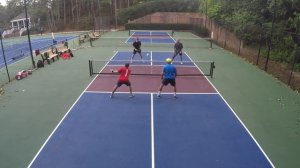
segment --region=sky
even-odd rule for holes
[[[2,5],[6,5],[6,0],[0,0],[0,2]]]

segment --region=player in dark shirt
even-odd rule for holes
[[[179,54],[181,59],[181,64],[183,64],[182,59],[182,52],[183,46],[179,39],[178,39],[175,44],[174,47],[174,54],[172,60],[173,61],[175,57]]]
[[[141,42],[138,37],[137,37],[135,41],[133,43],[133,48],[134,46],[133,53],[133,54],[131,58],[131,64],[132,62],[132,61],[136,53],[140,53],[139,54],[144,63],[143,57],[141,53]]]

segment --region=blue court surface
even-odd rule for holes
[[[156,43],[161,44],[165,43],[168,44],[175,43],[175,40],[170,36],[168,32],[144,31],[136,31],[138,32],[133,32],[133,33],[128,39],[126,42],[127,43],[133,43],[136,39],[137,37],[143,43]]]
[[[178,168],[187,167],[191,168],[208,167],[213,168],[217,167],[232,168],[265,168],[272,167],[262,152],[238,120],[219,95],[215,94],[180,94],[177,100],[167,98],[156,99],[155,95],[149,94],[136,94],[135,98],[129,99],[127,94],[120,94],[117,99],[110,100],[108,93],[84,93],[80,99],[57,129],[34,161],[31,167],[41,168],[68,167],[76,168],[82,167],[129,168],[149,168],[154,166],[158,168]]]
[[[156,98],[156,92],[135,92],[135,98],[129,98],[128,92],[117,92],[113,99],[109,98],[110,93],[106,90],[95,90],[87,88],[74,104],[55,129],[33,159],[28,167],[37,168],[64,168],[68,167],[77,168],[190,168],[268,168],[275,167],[246,128],[220,94],[216,90],[209,93],[185,93],[178,90],[177,99],[173,98],[172,92],[162,94],[161,98]],[[156,55],[156,59],[164,60],[166,52],[148,52],[152,55]],[[111,59],[116,60],[122,60],[130,54],[117,54]],[[99,74],[88,87],[97,80],[103,80]],[[145,78],[145,80],[154,80],[151,78]],[[112,77],[112,84],[116,77]],[[144,88],[148,87],[145,81]],[[185,59],[190,59],[187,54]],[[212,85],[206,78],[207,83]]]
[[[134,56],[133,61],[131,64],[134,65],[164,65],[165,63],[165,59],[174,57],[173,56],[173,52],[167,51],[142,51],[142,55],[143,59],[145,62],[143,63],[141,58],[139,54],[138,53]],[[109,65],[123,65],[131,59],[133,53],[132,52],[124,51],[118,51],[111,60],[108,64]],[[194,64],[192,61],[185,52],[183,52],[182,57],[182,61],[184,62],[184,66],[194,66]],[[174,60],[173,64],[176,65],[180,66],[180,57],[178,54],[174,59]]]
[[[23,41],[18,43],[13,44],[6,42],[4,44],[4,50],[7,64],[11,64],[29,56],[30,56],[30,50],[27,38],[26,40]],[[52,46],[53,44],[53,39],[49,37],[44,37],[40,38],[32,38],[31,41],[32,50],[36,50],[38,49],[41,51],[46,49]],[[56,40],[58,44],[66,40],[70,40],[74,38],[76,38],[76,36],[59,36],[55,37],[55,41]],[[1,47],[0,50],[0,68],[4,67],[5,66],[4,59]]]

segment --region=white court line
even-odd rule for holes
[[[129,43],[128,42],[132,37],[135,32],[133,34],[129,36],[127,40],[126,39],[125,43]]]
[[[153,65],[153,61],[152,63],[153,59],[153,55],[152,50],[150,55],[151,67]]]
[[[169,37],[173,40],[174,44],[176,41],[173,37],[169,35]]]
[[[213,93],[214,92],[202,93],[189,93],[179,92],[181,93],[176,93],[178,95],[217,95],[219,94],[215,92]],[[102,93],[112,93],[108,91],[84,91],[87,93],[97,94]],[[155,94],[157,92],[134,92],[132,93],[139,94],[153,94],[151,93]],[[123,91],[125,92],[119,91],[114,93],[121,94],[128,94],[128,91]],[[167,92],[165,93],[162,94],[173,94],[175,93],[170,92]]]
[[[154,135],[155,135],[154,130],[154,107],[153,96],[153,92],[151,95],[151,151],[152,161],[151,159],[152,163],[151,161],[152,164],[152,168],[155,168],[155,143],[154,138],[155,140]]]
[[[88,88],[94,81],[97,77],[98,76],[97,74],[94,78],[85,89],[76,100],[67,112],[59,122],[57,125],[48,137],[41,147],[38,151],[37,153],[27,167],[28,168],[30,168],[40,153],[48,142],[58,128],[73,108],[75,105],[79,100]],[[105,65],[104,65],[102,69],[101,68],[100,72],[104,69],[107,64]],[[117,50],[117,52],[115,54],[119,52]]]
[[[230,109],[231,111],[235,116],[241,124],[245,129],[256,144],[264,155],[267,160],[268,160],[271,165],[271,166],[275,168],[275,167],[271,161],[262,148],[258,143],[254,137],[251,133],[247,128],[240,118],[238,116],[233,109],[224,98],[221,94],[211,82],[207,77],[208,76],[204,76],[211,85],[216,91],[226,104]],[[196,65],[195,65],[199,70],[202,74],[203,73],[200,68]],[[192,60],[190,56],[186,53],[186,55],[190,58],[188,59]]]

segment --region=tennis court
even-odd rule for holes
[[[113,99],[109,99],[110,92],[118,77],[108,73],[110,69],[119,67],[131,56],[131,52],[123,51],[116,51],[110,60],[106,61],[104,68],[96,67],[97,61],[93,62],[94,72],[99,71],[99,73],[80,96],[63,118],[41,148],[28,167],[98,167],[115,168],[119,167],[146,168],[163,168],[167,167],[178,168],[187,167],[191,168],[202,167],[260,168],[274,167],[259,145],[232,109],[208,79],[206,74],[207,68],[201,69],[201,64],[194,61],[185,52],[184,57],[184,64],[176,64],[179,75],[177,79],[178,91],[178,99],[173,99],[171,88],[165,87],[161,98],[156,98],[156,93],[160,84],[160,78],[157,74],[161,71],[163,61],[172,55],[172,52],[162,51],[144,51],[145,63],[137,58],[131,66],[132,72],[131,80],[135,96],[134,98],[128,98],[128,88],[122,86]],[[202,62],[209,66],[213,64]]]
[[[7,64],[11,64],[16,62],[29,56],[30,56],[30,50],[29,45],[27,40],[19,39],[21,41],[8,42],[4,41],[4,47],[6,60]],[[31,39],[31,44],[32,50],[36,50],[38,49],[41,51],[46,49],[52,46],[53,44],[53,38],[51,37],[37,37]],[[78,36],[70,35],[61,35],[54,37],[57,42],[57,44],[61,43],[62,41],[69,40],[76,38]],[[5,66],[4,59],[1,47],[0,50],[0,68],[2,68]]]
[[[172,37],[173,31],[166,31],[168,30],[161,31],[157,30],[157,31],[137,30],[130,30],[129,33],[130,37],[127,39],[126,43],[130,43],[134,42],[136,38],[140,38],[138,39],[143,43],[162,43],[160,44],[167,43],[174,43],[175,41]]]

